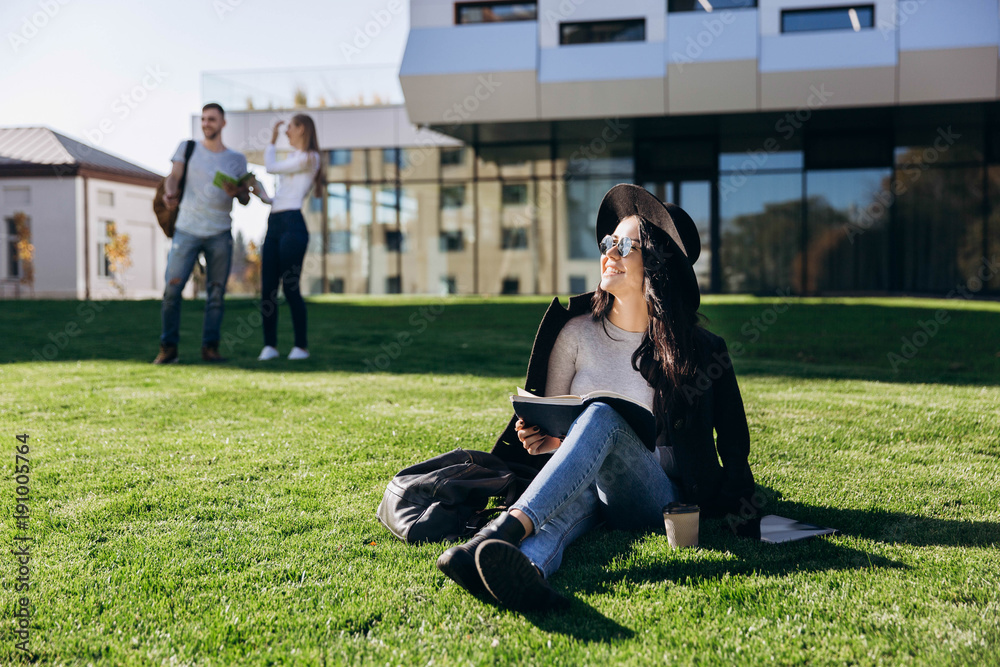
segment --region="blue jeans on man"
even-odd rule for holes
[[[220,331],[224,308],[224,299],[231,263],[233,240],[231,230],[204,239],[176,229],[168,258],[165,278],[166,282],[161,310],[162,324],[161,345],[177,346],[179,340],[182,293],[200,254],[204,253],[206,264],[206,288],[207,294],[202,339],[203,348],[217,348],[221,337]]]

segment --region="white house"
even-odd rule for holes
[[[129,234],[132,266],[119,277],[128,298],[155,298],[162,294],[166,258],[170,244],[158,227],[151,207],[155,188],[162,176],[44,127],[0,128],[0,218],[0,298],[41,298],[98,299],[119,296],[105,253],[109,222],[119,234]],[[13,216],[20,211],[27,215],[34,252],[32,287],[21,282],[23,271],[16,252],[17,236]]]

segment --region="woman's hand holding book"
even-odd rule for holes
[[[562,442],[560,438],[549,436],[544,433],[536,426],[530,426],[525,424],[523,420],[518,419],[515,424],[515,428],[519,439],[526,450],[529,454],[534,455],[549,453],[558,449]]]

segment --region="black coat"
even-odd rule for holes
[[[681,406],[662,420],[668,430],[667,444],[672,445],[679,476],[679,483],[686,500],[697,503],[705,516],[716,516],[739,512],[747,507],[755,490],[754,478],[749,465],[749,432],[742,400],[725,342],[721,337],[699,328],[695,344],[699,370],[692,386],[682,387]],[[528,365],[525,388],[533,393],[544,394],[550,353],[561,329],[571,318],[590,312],[592,292],[570,298],[568,310],[554,298],[545,314],[537,331]],[[526,464],[539,470],[549,459],[550,455],[529,456],[518,439],[514,427],[517,416],[513,416],[491,451],[505,461]]]

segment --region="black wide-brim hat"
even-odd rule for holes
[[[679,261],[669,261],[668,273],[669,279],[678,283],[667,288],[681,289],[684,300],[696,310],[700,304],[700,291],[693,265],[700,255],[701,245],[699,232],[691,217],[681,208],[673,204],[661,202],[658,198],[640,186],[631,184],[619,184],[610,189],[603,199],[598,212],[596,227],[596,237],[599,243],[606,235],[612,235],[622,219],[636,215],[665,232],[667,247],[667,260],[675,258]],[[644,256],[644,263],[648,266],[647,260]]]

